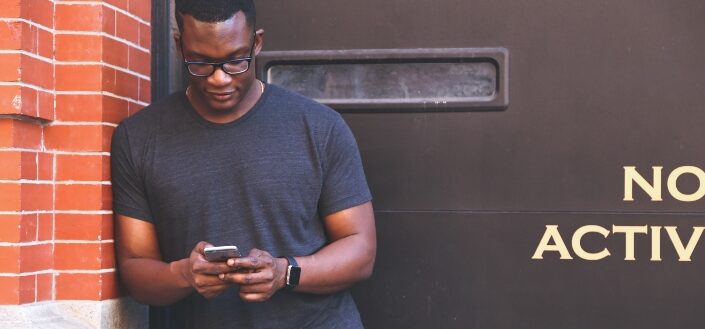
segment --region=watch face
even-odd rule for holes
[[[290,266],[288,267],[287,280],[287,285],[291,286],[295,286],[299,284],[299,280],[300,276],[301,268],[296,266]]]

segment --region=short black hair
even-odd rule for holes
[[[180,31],[183,29],[183,19],[182,15],[190,15],[197,20],[203,22],[220,22],[228,20],[238,12],[242,11],[246,18],[247,25],[254,29],[255,25],[256,17],[255,5],[253,0],[175,0],[175,18]]]

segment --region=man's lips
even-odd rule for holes
[[[226,92],[208,92],[214,99],[222,101],[229,99],[235,92],[236,91],[228,91]]]

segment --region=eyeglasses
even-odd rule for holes
[[[184,60],[184,64],[191,75],[199,77],[207,77],[213,74],[216,68],[220,68],[224,72],[231,75],[241,74],[247,71],[253,58],[252,56],[255,45],[255,34],[253,31],[252,40],[252,45],[249,56],[220,62],[192,61]],[[182,55],[183,53],[183,45],[180,38],[180,44]]]

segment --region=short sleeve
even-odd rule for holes
[[[358,147],[354,137],[344,120],[338,114],[327,137],[324,148],[323,163],[323,183],[319,205],[319,213],[321,217],[368,202],[372,199],[366,180]]]
[[[114,213],[151,222],[153,219],[145,191],[144,176],[140,174],[137,168],[142,166],[137,166],[135,162],[135,157],[132,151],[128,134],[128,130],[123,123],[115,131],[112,139],[111,152],[111,173],[113,200],[113,209]]]

